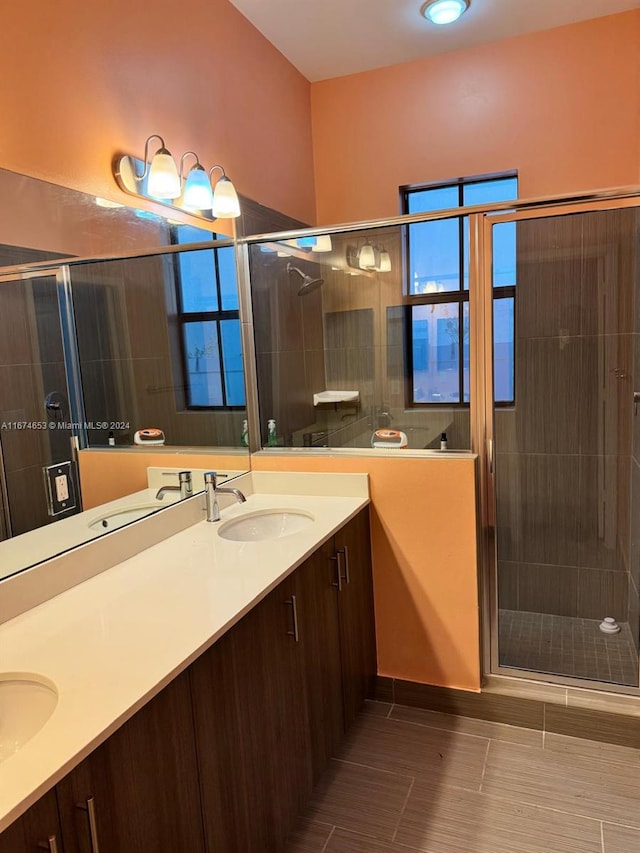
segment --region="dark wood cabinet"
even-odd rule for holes
[[[376,673],[368,510],[363,510],[195,661],[0,836],[0,853],[36,853],[42,843],[53,853],[274,853],[281,852],[320,775],[337,751],[343,734],[364,703]]]
[[[334,540],[341,579],[339,597],[340,637],[345,730],[349,727],[363,707],[366,698],[373,695],[373,687],[377,668],[372,577],[368,511],[360,513],[335,534]]]
[[[65,853],[95,853],[96,849],[112,853],[203,853],[204,845],[188,673],[184,672],[174,680],[58,784],[57,793]]]
[[[42,797],[4,832],[0,836],[0,853],[38,853],[42,850],[52,853],[64,853],[61,841],[61,833],[55,791],[51,790]]]
[[[311,792],[312,778],[308,719],[303,699],[306,674],[303,652],[297,640],[298,601],[294,579],[290,577],[281,584],[241,620],[223,639],[224,644],[217,643],[194,664],[191,672],[205,829],[209,853],[243,853],[250,850],[280,851],[285,838]]]
[[[333,538],[319,548],[298,570],[294,576],[298,606],[299,639],[304,658],[306,674],[305,693],[310,734],[312,778],[315,784],[337,750],[344,733],[344,725],[340,636],[338,601],[338,565]]]

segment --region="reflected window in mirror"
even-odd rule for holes
[[[229,409],[244,408],[245,395],[240,323],[234,247],[228,246],[215,249],[206,249],[180,253],[176,258],[176,293],[187,409]],[[182,244],[200,242],[212,239],[209,232],[190,226],[175,228],[175,243]]]
[[[413,224],[408,227],[407,245],[408,265],[406,331],[409,383],[407,404],[409,408],[427,406],[468,407],[470,398],[469,369],[469,216],[455,216],[450,218]],[[512,222],[495,225],[493,231],[494,351],[495,396],[497,404],[511,405],[515,404],[514,317],[516,274],[516,224]],[[425,213],[513,200],[518,198],[518,180],[516,175],[463,179],[443,185],[402,188],[403,211],[408,214]]]

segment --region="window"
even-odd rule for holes
[[[196,250],[176,255],[176,270],[178,318],[184,367],[187,407],[193,409],[244,408],[245,402],[240,323],[234,252],[233,246],[215,249]],[[193,243],[211,239],[211,233],[191,226],[180,226],[174,231],[176,243]]]
[[[454,216],[443,220],[411,224],[408,229],[409,308],[408,318],[409,406],[429,405],[464,406],[469,403],[469,222],[467,216]],[[514,368],[514,317],[516,274],[516,223],[501,223],[493,227],[494,341],[494,374],[496,403],[513,404],[515,395]],[[403,190],[404,212],[414,214],[517,199],[517,176],[502,177],[460,181],[449,185]]]

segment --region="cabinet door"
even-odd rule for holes
[[[366,698],[372,695],[373,685],[377,669],[369,523],[368,509],[365,509],[335,534],[334,540],[341,567],[342,580],[339,598],[341,654],[342,661],[345,728],[348,728],[362,708]]]
[[[55,791],[52,790],[39,799],[31,808],[0,835],[0,853],[37,853],[41,850],[47,850],[51,853],[64,853],[62,844]]]
[[[299,616],[299,638],[304,657],[306,672],[306,692],[310,731],[313,780],[315,784],[333,756],[337,753],[344,731],[339,615],[338,610],[338,564],[332,539],[314,553],[297,571],[294,577],[295,592],[297,596]]]
[[[295,588],[292,578],[280,585],[242,619],[223,639],[225,645],[218,647],[218,643],[191,667],[204,820],[209,853],[271,853],[281,850],[311,792],[311,768],[307,708],[304,696],[305,684],[304,660],[300,645],[294,638],[293,599]],[[216,712],[221,711],[220,723],[207,704],[213,699]]]
[[[135,853],[204,853],[196,758],[188,674],[182,673],[56,786],[66,853]]]
[[[243,754],[243,722],[240,711],[236,686],[236,669],[234,665],[234,628],[196,660],[190,668],[191,686],[199,769],[205,840],[208,853],[240,853],[251,849],[249,842],[249,815],[247,807],[247,792]]]

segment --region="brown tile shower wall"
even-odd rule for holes
[[[131,445],[135,430],[148,427],[163,429],[168,445],[238,445],[244,415],[240,412],[206,412],[186,410],[178,330],[176,322],[174,262],[172,256],[151,256],[72,268],[72,276],[86,415],[89,422],[121,422],[131,425],[115,435],[117,442]],[[90,445],[106,445],[106,430],[93,430],[89,435]]]
[[[630,482],[630,532],[628,620],[636,645],[640,650],[640,402],[634,409],[634,415],[632,421],[632,442],[630,467],[631,471]],[[635,284],[634,303],[633,368],[632,391],[640,391],[640,229],[636,229],[635,238],[635,268],[634,272]]]
[[[518,225],[518,291],[516,301],[516,406],[496,411],[499,589],[499,605],[503,608],[589,618],[611,615],[625,622],[628,618],[632,572],[630,520],[639,516],[630,514],[633,344],[634,235],[638,229],[638,213],[631,209],[527,221]]]
[[[4,282],[0,295],[0,422],[5,424],[0,434],[13,535],[17,535],[50,522],[42,470],[43,465],[70,459],[70,432],[67,428],[45,429],[19,429],[12,425],[31,422],[47,423],[54,417],[46,410],[45,397],[54,390],[61,394],[60,422],[70,422],[55,276],[27,281]]]
[[[315,290],[304,296],[297,296],[301,281],[298,276],[287,272],[287,264],[291,262],[305,273],[315,277],[319,268],[314,264],[293,258],[278,258],[275,253],[266,255],[254,247],[252,253],[251,277],[258,383],[263,444],[267,441],[267,419],[275,418],[280,443],[290,446],[294,432],[310,428],[314,421],[313,393],[325,389],[324,346],[322,319],[322,290]]]

